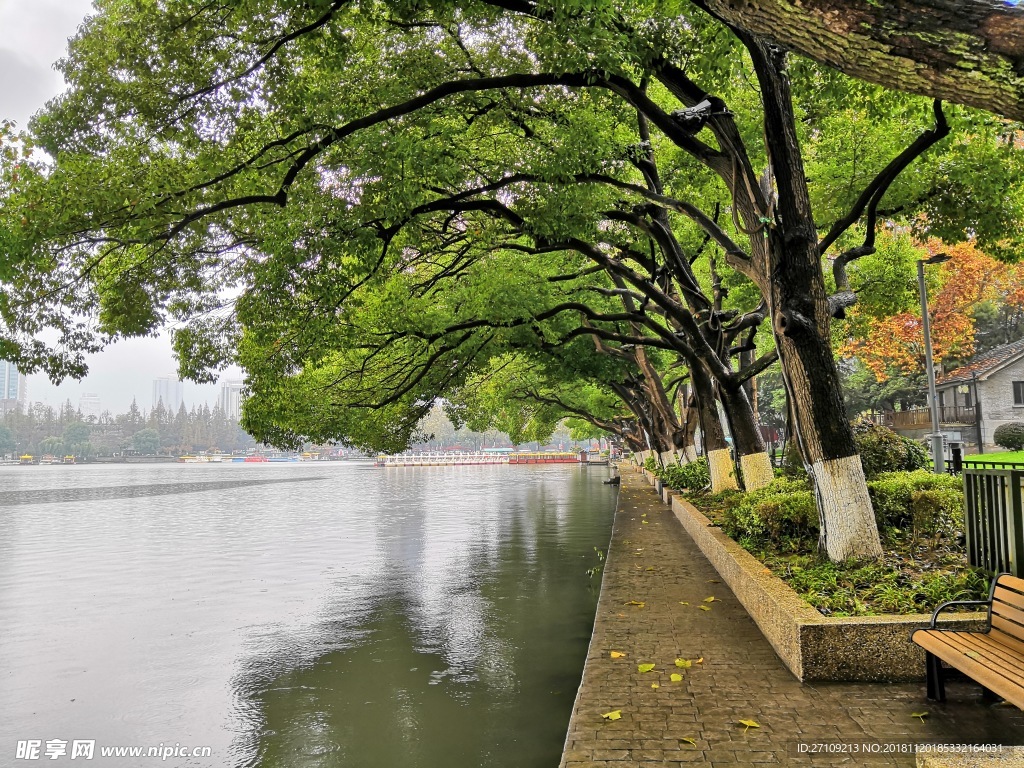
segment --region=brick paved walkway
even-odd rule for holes
[[[800,754],[798,745],[822,742],[877,745],[938,742],[1024,744],[1024,713],[1006,705],[988,706],[980,703],[979,688],[967,682],[948,682],[946,704],[927,703],[922,684],[801,684],[787,670],[736,599],[642,476],[625,470],[590,651],[569,730],[561,768],[621,768],[626,765],[646,767],[702,764],[714,766],[799,765],[916,765],[913,754]],[[675,667],[676,658],[704,661],[685,670]],[[620,720],[603,720],[600,713],[621,710]],[[639,674],[637,664],[655,663],[654,671]],[[740,719],[755,720],[761,727],[745,729]],[[670,682],[672,672],[684,674],[682,682]],[[610,659],[612,650],[626,653],[624,658]],[[926,710],[929,716],[921,719],[911,716]]]

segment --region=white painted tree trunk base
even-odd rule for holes
[[[855,455],[838,459],[815,462],[811,467],[811,476],[814,484],[822,526],[822,536],[821,543],[827,555],[832,561],[837,562],[853,557],[877,558],[883,554],[875,518],[859,456]]]
[[[675,455],[674,451],[667,451],[660,454],[660,459],[663,466],[668,466],[675,463]]]
[[[747,492],[757,490],[766,486],[774,480],[774,471],[770,457],[767,452],[761,452],[740,456],[740,467],[742,472],[744,488]]]
[[[691,445],[687,445],[683,450],[680,460],[681,464],[693,462],[697,460],[698,456],[695,446]]]
[[[719,449],[708,452],[709,469],[711,478],[712,492],[716,493],[727,490],[738,490],[738,483],[733,463],[729,449]]]

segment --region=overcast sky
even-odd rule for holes
[[[0,117],[16,121],[19,127],[25,127],[29,118],[64,87],[62,76],[53,67],[54,62],[65,54],[67,42],[92,9],[91,0],[0,0]],[[27,399],[57,405],[68,399],[77,407],[81,393],[94,393],[100,396],[102,407],[116,413],[125,411],[135,396],[141,409],[151,408],[153,379],[176,372],[168,338],[163,337],[152,339],[137,339],[123,342],[90,359],[90,375],[80,382],[70,380],[56,387],[43,375],[29,376]],[[219,390],[217,385],[202,386],[185,383],[185,401],[187,406],[215,401]],[[240,378],[236,370],[231,378]]]

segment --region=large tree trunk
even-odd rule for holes
[[[815,488],[821,525],[821,548],[834,562],[855,556],[878,557],[882,552],[876,522],[850,426],[843,406],[841,385],[830,342],[830,316],[817,239],[793,115],[788,79],[784,73],[784,55],[758,39],[747,39],[747,46],[754,62],[764,99],[766,134],[778,192],[777,213],[765,230],[765,249],[761,254],[762,290],[766,289],[784,380],[796,418],[796,435]]]
[[[697,4],[737,27],[766,38],[852,76],[891,88],[973,106],[1016,119],[1024,119],[1024,8],[1001,0],[903,0],[897,3],[871,0],[752,0],[697,0]]]

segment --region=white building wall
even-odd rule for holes
[[[219,405],[227,417],[236,421],[240,419],[242,398],[243,381],[224,381],[221,387],[219,399]]]
[[[20,407],[24,410],[27,404],[27,377],[17,369],[13,363],[0,360],[0,413],[5,413]]]
[[[165,409],[173,413],[177,413],[184,401],[184,389],[183,382],[174,377],[169,376],[156,379],[153,383],[153,395],[152,406],[155,410],[158,403],[162,402]]]
[[[94,393],[83,393],[79,399],[79,410],[84,418],[94,417],[98,419],[102,412],[102,404],[99,396]]]
[[[988,379],[978,381],[979,391],[982,410],[982,425],[985,444],[994,445],[994,432],[1000,425],[1011,422],[1024,422],[1024,406],[1014,405],[1012,381],[1024,381],[1024,357],[993,373]]]

